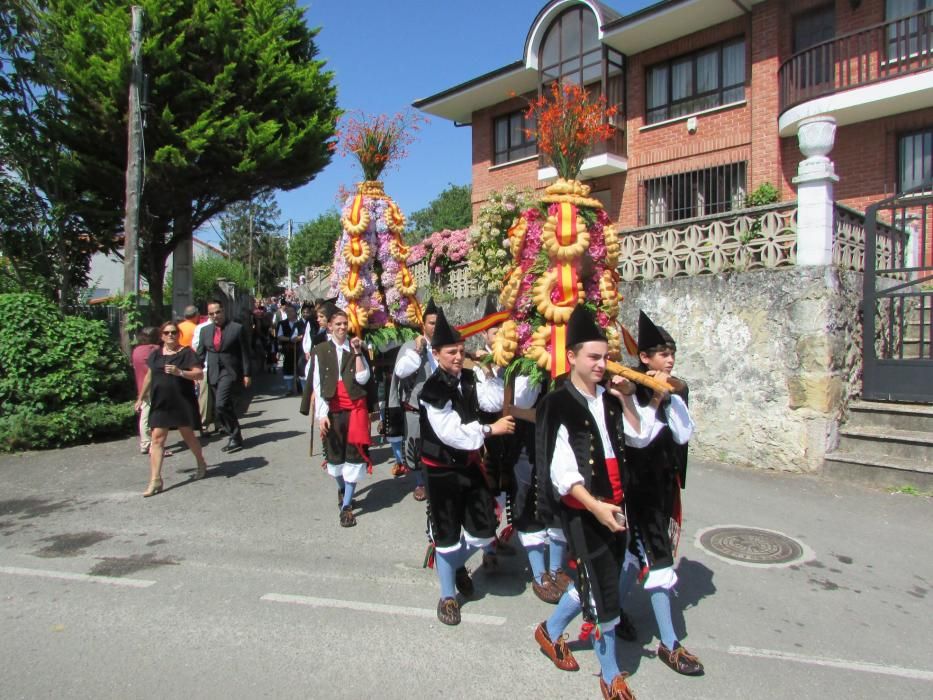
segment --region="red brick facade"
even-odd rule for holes
[[[792,55],[794,16],[825,5],[825,0],[771,0],[753,6],[753,13],[626,58],[626,136],[627,172],[588,182],[594,191],[611,190],[610,216],[624,229],[638,226],[639,180],[742,161],[747,161],[747,192],[768,181],[778,188],[782,200],[793,200],[797,193],[792,181],[801,157],[795,138],[778,137],[779,100],[778,73],[781,63]],[[646,127],[646,71],[651,65],[740,36],[746,40],[746,78],[744,102],[696,114],[697,131],[688,134],[685,117]],[[832,154],[840,180],[836,188],[836,199],[858,210],[892,193],[896,183],[898,134],[933,126],[932,108],[838,128]],[[473,192],[474,216],[491,190],[499,190],[509,184],[541,188],[545,185],[537,180],[537,158],[493,167],[493,120],[498,116],[523,107],[526,103],[517,97],[473,114]],[[848,0],[835,0],[835,30],[836,36],[884,22],[884,0],[863,0],[856,10]]]

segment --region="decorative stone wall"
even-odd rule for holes
[[[861,326],[858,315],[862,274],[829,266],[757,271],[627,283],[620,289],[625,297],[620,318],[636,330],[639,307],[671,333],[679,345],[674,373],[690,385],[691,410],[699,427],[691,445],[691,453],[701,458],[756,467],[795,471],[814,471],[820,469],[824,455],[838,443],[838,427],[850,397],[860,390],[861,362]]]

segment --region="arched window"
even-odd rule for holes
[[[556,17],[548,28],[539,48],[539,91],[543,92],[552,81],[573,82],[585,86],[593,94],[606,96],[607,104],[619,107],[619,114],[614,120],[617,126],[623,125],[624,64],[622,55],[602,45],[599,39],[597,17],[589,5],[579,4],[565,11]]]

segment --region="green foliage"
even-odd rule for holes
[[[393,344],[401,344],[417,337],[418,333],[414,330],[408,327],[402,326],[396,326],[392,327],[384,327],[374,330],[367,330],[365,336],[365,341],[380,351]]]
[[[778,202],[780,198],[780,194],[776,187],[769,182],[765,182],[748,195],[745,206],[752,207],[764,206]]]
[[[472,228],[471,247],[468,257],[468,263],[471,274],[482,284],[484,291],[498,294],[501,290],[503,278],[511,266],[511,254],[504,245],[508,230],[519,213],[533,204],[533,194],[530,189],[519,190],[513,186],[508,186],[503,191],[490,193],[488,200],[480,209],[475,226]]]
[[[342,231],[342,226],[339,212],[334,208],[320,215],[315,219],[302,225],[293,235],[289,249],[288,260],[289,266],[293,273],[302,274],[306,267],[320,266],[331,264],[334,258],[335,244]]]
[[[550,379],[548,372],[541,368],[535,361],[525,357],[517,357],[507,367],[503,377],[505,382],[508,383],[513,375],[528,376],[531,383],[542,387],[546,386]]]
[[[406,234],[406,240],[412,243],[419,241],[433,232],[444,230],[452,230],[461,229],[471,226],[472,219],[471,185],[450,185],[428,204],[426,208],[412,212],[409,216],[408,230]]]
[[[202,308],[211,299],[217,295],[216,279],[226,279],[235,283],[238,289],[246,290],[250,288],[251,280],[246,267],[240,263],[220,255],[209,255],[194,259],[192,269],[193,299],[195,304]],[[166,282],[166,295],[171,299],[173,280],[170,272]]]
[[[281,279],[287,275],[286,256],[286,243],[282,237],[282,227],[279,221],[281,213],[271,193],[264,193],[247,201],[234,203],[220,217],[221,236],[220,247],[230,253],[232,259],[242,264],[249,271],[252,282],[250,286],[258,297],[268,294],[277,287]]]
[[[167,258],[193,231],[234,204],[276,189],[292,189],[308,182],[330,162],[338,111],[333,76],[316,57],[315,29],[309,28],[295,0],[139,0],[144,11],[142,55],[149,86],[145,131],[146,183],[141,203],[140,242],[141,273],[148,279],[155,317],[162,314],[164,270]],[[17,112],[0,134],[0,143],[10,134],[27,133],[17,173],[60,172],[62,215],[99,223],[85,228],[101,236],[121,230],[127,150],[127,110],[130,72],[130,10],[123,0],[49,0],[40,4],[13,3],[39,9],[29,13],[0,11],[1,35],[17,48],[20,61],[4,65],[0,99],[19,94],[14,88],[25,83],[35,97],[32,113]]]
[[[36,294],[2,294],[0,298],[0,449],[56,446],[123,430],[132,424],[132,406],[126,403],[134,394],[127,360],[110,336],[105,323],[77,317],[62,316],[53,304]]]
[[[120,309],[121,313],[125,318],[125,326],[128,334],[132,336],[144,326],[144,318],[142,313],[137,295],[133,294],[117,295],[111,298],[111,304]]]

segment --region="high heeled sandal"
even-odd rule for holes
[[[143,493],[143,497],[150,497],[155,495],[163,491],[163,482],[161,478],[157,478],[150,481],[147,490]]]
[[[206,463],[197,465],[197,469],[195,473],[192,478],[194,480],[200,480],[206,477],[207,473],[207,469],[208,465]]]

